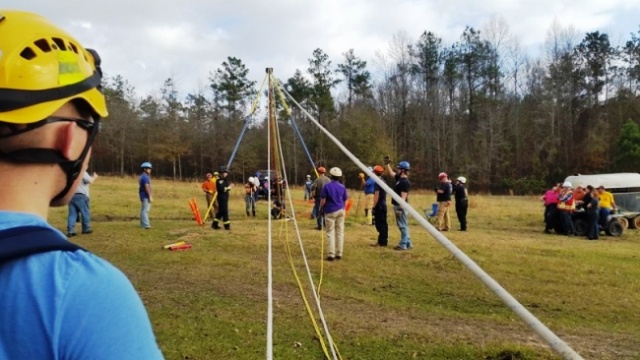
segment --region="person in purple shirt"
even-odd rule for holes
[[[321,192],[320,210],[320,214],[324,214],[327,239],[327,260],[330,261],[341,259],[343,255],[344,239],[345,205],[348,198],[346,188],[339,181],[342,177],[342,171],[339,167],[332,167],[329,172],[332,181],[324,185]]]

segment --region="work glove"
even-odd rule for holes
[[[384,157],[384,161],[383,159],[385,165],[389,164],[391,161],[390,157],[388,155]]]

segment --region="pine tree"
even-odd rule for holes
[[[255,86],[255,81],[251,81],[247,79],[249,71],[239,58],[232,57],[228,57],[226,61],[222,63],[222,68],[217,69],[215,73],[210,76],[209,80],[211,81],[210,86],[213,89],[215,106],[226,114],[228,118],[233,120],[244,119],[244,115],[247,111],[245,108],[247,104],[251,102],[252,98],[256,93]]]

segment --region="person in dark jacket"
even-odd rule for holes
[[[375,186],[372,210],[374,222],[374,224],[378,233],[377,243],[372,246],[377,246],[386,247],[388,244],[388,234],[387,211],[386,191],[379,185],[375,182]],[[377,164],[373,169],[373,171],[383,183],[387,184],[382,176],[384,172],[384,168]]]
[[[230,230],[230,225],[228,207],[229,195],[229,191],[233,188],[233,184],[229,184],[228,179],[229,169],[223,166],[220,170],[220,178],[216,182],[216,191],[218,195],[217,199],[218,201],[218,210],[213,221],[212,226],[213,229],[220,229],[219,225],[219,221],[222,220],[225,230]]]
[[[599,237],[600,228],[599,227],[599,195],[597,191],[590,184],[587,188],[587,192],[583,200],[584,207],[586,210],[588,223],[588,227],[587,238],[590,240],[597,240]]]
[[[460,231],[467,231],[467,219],[466,219],[468,208],[468,191],[466,185],[467,179],[461,175],[457,180],[455,186],[454,185],[453,190],[455,201],[455,207],[457,216],[460,223]]]
[[[450,229],[451,225],[449,209],[451,204],[452,184],[446,173],[442,172],[438,176],[440,183],[436,188],[438,208],[436,223],[437,230],[442,231],[447,231]]]

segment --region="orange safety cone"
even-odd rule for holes
[[[195,198],[192,198],[194,205],[195,212],[196,216],[196,218],[198,225],[202,225],[203,224],[199,209],[197,202]]]
[[[346,201],[345,206],[345,210],[346,214],[345,216],[349,214],[350,209],[352,208],[353,200],[354,199],[350,198]]]
[[[192,212],[193,216],[195,220],[198,225],[202,225],[202,222],[195,198],[193,198],[189,200],[189,205]]]

